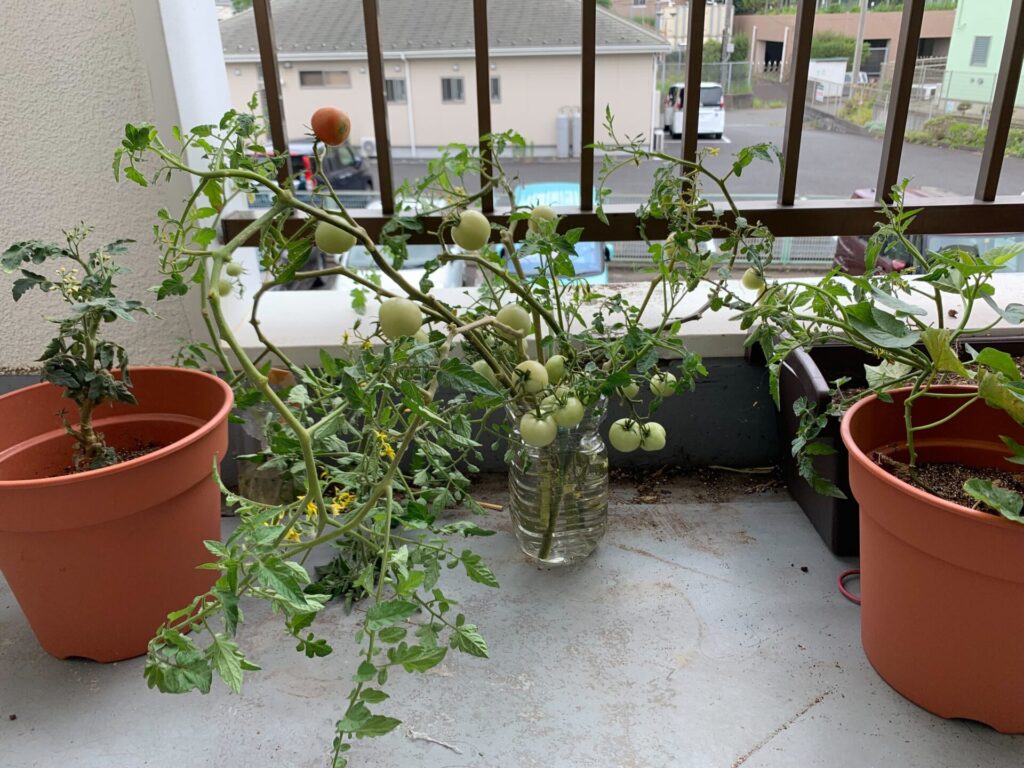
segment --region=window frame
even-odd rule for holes
[[[972,41],[971,51],[969,61],[969,66],[974,67],[987,68],[989,59],[991,53],[992,39],[992,35],[975,35]],[[984,41],[983,61],[976,61],[976,57],[979,51],[979,43]]]
[[[465,104],[465,77],[461,75],[445,75],[441,77],[441,104]],[[458,98],[446,98],[445,92],[446,86],[446,82],[458,82]]]
[[[351,69],[329,69],[301,69],[298,71],[299,89],[334,89],[345,90],[353,88]],[[328,84],[327,80],[327,75],[343,74],[347,80],[347,85]],[[304,75],[320,75],[322,82],[319,84],[307,84],[303,82]]]
[[[779,193],[773,201],[741,201],[736,215],[759,220],[779,237],[872,233],[878,220],[878,205],[892,205],[889,191],[898,178],[926,0],[907,0],[902,12],[889,97],[890,105],[877,176],[875,201],[797,200],[795,194],[807,83],[807,73],[817,0],[796,0],[797,10],[788,69],[791,74],[783,141]],[[1019,195],[997,195],[1024,55],[1024,4],[1014,2],[1011,9],[998,70],[991,114],[974,195],[942,198],[923,206],[910,228],[911,234],[976,233],[1013,233],[1021,230],[1024,201]],[[599,121],[596,114],[597,0],[582,0],[581,27],[581,78],[582,150],[580,160],[580,204],[567,215],[566,225],[583,228],[583,240],[636,240],[635,211],[629,206],[605,206],[608,224],[594,213],[594,127]],[[377,163],[381,209],[353,211],[353,216],[375,237],[394,211],[394,189],[384,89],[384,56],[380,26],[380,0],[363,0],[362,8],[373,115],[373,130],[378,150]],[[266,93],[266,108],[273,147],[280,153],[288,150],[269,0],[253,0]],[[476,72],[477,135],[490,134],[491,105],[484,79],[489,75],[487,0],[473,0],[473,54],[470,67]],[[689,1],[686,48],[692,53],[682,81],[686,94],[699,91],[707,0]],[[690,98],[685,105],[680,157],[689,163],[696,159],[699,100]],[[222,220],[225,237],[241,232],[253,214],[229,215]],[[494,212],[493,194],[485,193],[480,200],[485,213]],[[429,236],[416,234],[409,242],[429,242]],[[480,151],[487,163],[490,150],[484,142]],[[464,81],[461,90],[463,104],[466,100]]]
[[[406,76],[400,77],[389,77],[384,79],[385,87],[385,99],[388,104],[395,105],[401,105],[408,104],[408,89]],[[388,87],[389,83],[397,83],[401,83],[401,98],[399,99],[389,97]]]

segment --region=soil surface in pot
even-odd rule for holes
[[[911,473],[908,465],[876,452],[872,458],[878,465],[897,478],[942,499],[973,509],[995,515],[1000,514],[982,505],[962,489],[966,481],[973,478],[987,480],[1004,489],[1024,495],[1024,472],[1019,473],[988,467],[973,467],[955,463],[933,463],[919,464],[916,473]]]
[[[145,444],[138,443],[131,447],[124,448],[114,447],[117,457],[117,463],[122,463],[134,459],[139,458],[162,448],[164,445],[150,442]],[[85,467],[77,467],[70,465],[65,468],[63,475],[72,475],[91,470],[91,468]]]

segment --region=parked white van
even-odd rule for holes
[[[712,82],[701,82],[701,87],[698,123],[698,134],[711,136],[716,139],[721,139],[724,133],[725,117],[724,90],[721,84]],[[670,87],[664,101],[663,119],[664,129],[675,139],[681,138],[683,128],[683,105],[684,83],[676,83]]]

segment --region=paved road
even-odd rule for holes
[[[881,152],[881,141],[872,138],[806,129],[803,136],[797,195],[811,197],[848,197],[854,189],[874,186]],[[900,174],[912,177],[914,185],[939,187],[955,194],[969,195],[973,193],[980,162],[980,153],[906,144]],[[700,141],[700,147],[719,147],[720,156],[709,159],[709,165],[717,172],[727,168],[735,152],[747,145],[768,140],[781,148],[785,113],[783,109],[732,111],[728,114],[725,141]],[[524,183],[548,181],[578,181],[578,164],[572,161],[536,160],[508,164]],[[778,187],[779,166],[758,161],[731,185],[731,192],[746,198],[775,196]],[[640,202],[649,190],[655,164],[647,163],[639,168],[627,168],[616,173],[609,184],[615,191],[614,202]],[[1006,158],[1000,188],[1000,194],[1020,194],[1024,189],[1024,159]],[[426,173],[426,162],[400,161],[395,164],[396,178],[413,178]],[[679,153],[679,142],[668,141],[665,152]]]

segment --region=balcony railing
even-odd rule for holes
[[[898,180],[926,0],[905,0],[889,98],[889,107],[876,186],[878,201],[862,200],[797,201],[795,196],[816,0],[799,0],[795,23],[794,48],[782,151],[784,157],[776,200],[741,202],[740,213],[751,221],[760,220],[778,237],[869,234],[878,220],[877,204],[889,202],[889,190]],[[1024,0],[1013,0],[995,89],[988,132],[973,197],[938,198],[924,206],[910,228],[912,233],[961,234],[1024,231],[1024,197],[996,195],[1024,56]],[[640,239],[632,205],[606,205],[607,224],[599,220],[593,210],[596,35],[596,0],[582,0],[581,61],[582,150],[579,167],[580,190],[578,210],[565,210],[567,227],[583,227],[585,240],[627,241]],[[354,210],[350,213],[375,237],[394,210],[394,189],[385,95],[378,0],[362,0],[382,210]],[[254,0],[253,4],[271,138],[276,152],[288,152],[270,0]],[[697,131],[706,0],[690,0],[681,156],[692,161],[697,155]],[[491,133],[491,101],[489,97],[488,0],[473,0],[478,136]],[[253,216],[245,211],[225,218],[223,225],[226,238],[238,233]],[[428,231],[440,225],[440,219],[426,218],[426,231],[413,236],[410,242],[431,242]],[[482,199],[483,210],[501,222],[503,212],[496,209],[490,191]],[[649,237],[665,236],[652,221],[646,230]],[[486,161],[489,149],[485,141],[480,148]]]

